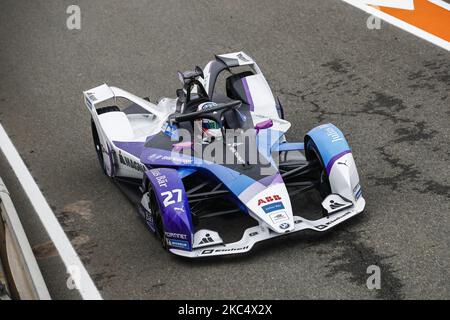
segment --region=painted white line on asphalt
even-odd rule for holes
[[[7,159],[40,219],[50,238],[53,242],[66,267],[68,272],[73,280],[78,284],[77,289],[83,299],[90,300],[101,300],[102,298],[99,292],[85,268],[58,221],[43,195],[12,142],[1,124],[0,125],[0,148]]]
[[[397,27],[413,34],[442,48],[450,52],[450,42],[444,40],[403,21],[399,19],[385,13],[375,8],[365,4],[359,0],[341,0],[366,12],[387,22]]]

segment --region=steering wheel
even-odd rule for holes
[[[177,123],[188,122],[192,122],[198,119],[208,119],[217,122],[224,135],[224,128],[223,121],[225,112],[230,110],[234,110],[238,108],[242,105],[242,101],[231,101],[233,102],[217,104],[217,106],[212,107],[205,110],[198,111],[186,114],[174,114],[169,117],[169,122],[172,124]]]

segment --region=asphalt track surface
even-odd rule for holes
[[[30,1],[2,0],[0,4],[0,119],[73,243],[104,298],[170,299],[201,298],[349,299],[450,298],[450,218],[449,131],[450,53],[385,23],[380,30],[367,30],[365,13],[337,0],[304,1],[205,1]],[[367,204],[365,214],[325,234],[303,233],[261,243],[248,255],[192,261],[178,258],[163,251],[121,191],[100,172],[92,144],[89,117],[82,103],[82,91],[105,82],[153,100],[162,96],[173,96],[179,84],[175,72],[206,64],[215,53],[246,51],[259,63],[274,91],[283,101],[287,119],[293,123],[288,138],[302,141],[305,132],[319,124],[332,122],[345,132],[356,159]],[[66,275],[3,157],[1,157],[0,173],[9,188],[37,254],[39,262],[54,298],[74,298],[75,293],[64,288]],[[66,29],[66,7],[74,2],[81,6],[82,26],[80,31]],[[381,290],[371,290],[366,288],[367,268],[370,264],[381,267]],[[305,215],[309,207],[306,200],[299,200],[294,211]],[[234,228],[235,219],[221,221],[227,228]]]

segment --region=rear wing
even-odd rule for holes
[[[161,119],[167,118],[168,112],[164,110],[157,109],[156,105],[139,97],[119,88],[115,87],[111,87],[105,84],[96,87],[83,92],[84,101],[89,111],[95,115],[96,105],[113,98],[124,98],[138,105],[152,114],[156,116]]]
[[[99,86],[83,92],[85,103],[91,113],[95,109],[95,105],[115,97],[114,93],[108,85],[104,84]]]
[[[230,68],[239,66],[252,65],[256,64],[254,60],[248,55],[245,53],[241,51],[242,52],[229,53],[227,54],[215,55],[216,59],[220,60],[221,61]]]

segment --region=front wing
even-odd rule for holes
[[[194,247],[192,251],[187,251],[176,249],[170,249],[171,252],[177,255],[192,258],[215,256],[224,255],[243,253],[250,251],[254,245],[258,242],[285,235],[294,233],[302,230],[309,229],[316,231],[325,231],[341,223],[362,212],[365,206],[365,200],[361,196],[353,207],[343,210],[317,220],[308,220],[299,216],[294,216],[295,229],[289,232],[283,233],[275,233],[268,228],[261,225],[249,228],[245,230],[242,238],[237,242],[226,244],[220,244],[208,247],[196,248]]]

